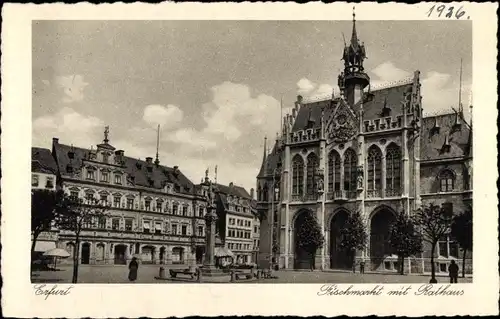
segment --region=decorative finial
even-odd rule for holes
[[[109,132],[109,126],[106,126],[104,132],[104,143],[107,144],[109,140],[108,138]]]
[[[355,8],[353,5],[353,15],[352,13],[353,17],[353,21],[355,21]]]

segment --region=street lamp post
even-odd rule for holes
[[[270,269],[272,270],[273,266],[274,248],[274,218],[275,212],[274,203],[276,195],[276,176],[279,172],[279,171],[278,167],[273,170],[273,174],[272,191],[273,191],[272,195],[271,204],[270,233]]]

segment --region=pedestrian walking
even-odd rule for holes
[[[129,264],[129,273],[128,277],[129,281],[133,282],[137,279],[138,267],[139,267],[136,256],[135,258],[134,256]]]
[[[450,280],[450,283],[458,283],[458,276],[459,268],[457,264],[456,264],[454,260],[452,260],[450,265],[448,268]]]
[[[364,257],[360,262],[360,273],[363,274],[364,274],[365,270],[365,264]]]

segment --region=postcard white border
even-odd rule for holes
[[[473,22],[474,154],[475,159],[474,174],[474,284],[456,285],[466,290],[462,297],[388,297],[318,297],[319,284],[200,285],[156,285],[79,285],[67,296],[44,299],[34,295],[29,276],[29,226],[30,202],[27,198],[30,192],[31,102],[31,21],[39,19],[90,20],[145,20],[149,19],[172,20],[241,20],[350,20],[353,4],[345,3],[326,4],[318,3],[301,4],[287,3],[198,4],[192,3],[152,5],[146,4],[105,4],[96,6],[89,4],[65,5],[61,4],[31,5],[6,4],[3,8],[2,45],[2,215],[1,237],[3,249],[1,270],[3,279],[2,304],[4,315],[16,317],[155,317],[201,315],[205,316],[226,315],[360,315],[482,315],[498,313],[498,235],[496,139],[497,98],[496,57],[497,3],[459,3]],[[421,3],[413,5],[389,3],[356,3],[356,19],[361,20],[428,20],[426,13],[433,3]],[[356,285],[370,287],[374,285]]]

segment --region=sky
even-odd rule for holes
[[[171,167],[177,165],[181,171],[195,183],[199,182],[208,167],[212,178],[218,165],[218,183],[241,185],[248,190],[256,185],[256,178],[262,162],[264,137],[268,136],[268,146],[273,142],[280,127],[281,99],[284,113],[293,106],[297,96],[311,97],[338,92],[337,77],[342,68],[343,34],[348,42],[352,31],[352,21],[51,21],[33,21],[32,30],[32,63],[33,75],[32,110],[33,146],[50,148],[53,136],[59,138],[60,143],[89,148],[102,142],[105,125],[110,127],[110,144],[125,151],[125,155],[141,159],[156,156],[157,125],[160,125],[159,157],[161,164]],[[359,40],[364,42],[367,53],[365,68],[371,79],[372,87],[407,78],[416,70],[421,70],[423,105],[424,113],[438,112],[458,106],[461,58],[463,62],[462,85],[462,101],[466,107],[471,99],[472,71],[472,25],[470,21],[356,21]]]

